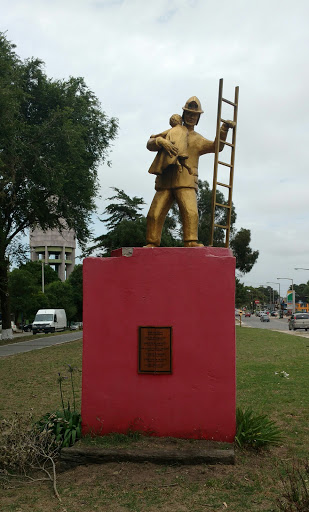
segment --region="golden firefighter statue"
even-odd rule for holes
[[[149,170],[150,174],[156,174],[155,188],[156,192],[147,216],[147,247],[160,247],[162,229],[166,216],[174,201],[178,204],[182,221],[185,247],[200,247],[204,245],[198,242],[198,211],[197,204],[198,170],[199,157],[205,153],[215,153],[215,141],[210,141],[193,130],[198,123],[200,116],[203,112],[199,99],[195,96],[188,99],[183,109],[182,120],[176,113],[171,117],[170,122],[172,128],[156,135],[152,135],[147,143],[147,150],[158,152]],[[229,128],[234,126],[234,121],[225,121],[220,130],[220,141],[225,141]],[[224,147],[224,142],[220,142],[220,152]]]

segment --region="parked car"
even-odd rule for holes
[[[251,317],[251,312],[250,311],[246,311],[245,313],[245,317]]]
[[[24,332],[28,332],[32,331],[32,324],[26,324],[24,325],[23,325],[22,329]]]
[[[276,311],[272,311],[271,314],[272,317],[276,317],[277,316],[277,312]]]
[[[290,319],[289,322],[289,330],[305,329],[305,330],[309,329],[309,313],[295,313],[293,314],[292,314]]]
[[[71,322],[70,326],[70,330],[82,330],[83,328],[83,323],[81,322]]]
[[[265,322],[269,322],[270,320],[269,315],[267,314],[261,314],[260,317],[260,321]]]

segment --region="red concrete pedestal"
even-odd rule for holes
[[[156,435],[233,442],[235,433],[235,318],[234,314],[235,260],[229,249],[204,247],[206,248],[135,248],[128,251],[129,256],[124,256],[125,249],[114,251],[111,258],[87,258],[84,262],[84,330],[82,408],[83,430],[103,434],[114,432],[126,432],[130,427]],[[172,327],[172,374],[138,374],[138,335],[140,326]]]

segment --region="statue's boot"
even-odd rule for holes
[[[188,242],[184,242],[184,247],[204,247],[204,245],[200,243],[199,243],[196,241],[186,241]]]

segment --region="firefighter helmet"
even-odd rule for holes
[[[198,113],[200,114],[204,112],[202,109],[200,101],[196,96],[191,96],[187,101],[183,109],[185,111],[196,113]]]

